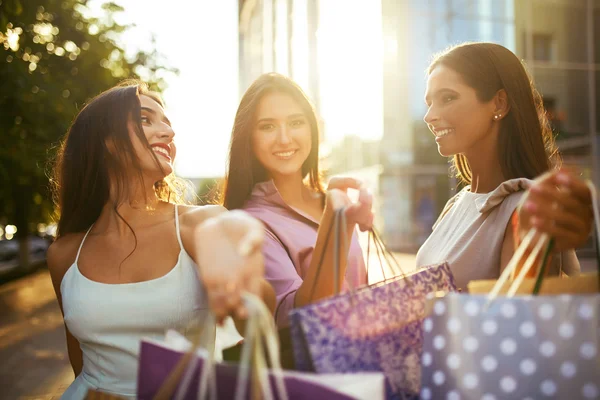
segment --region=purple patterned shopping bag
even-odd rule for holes
[[[418,395],[420,384],[420,363],[423,338],[422,323],[425,316],[426,294],[438,291],[452,292],[457,290],[448,263],[443,264],[426,267],[406,276],[332,297],[304,307],[290,311],[290,326],[297,369],[322,373],[341,373],[371,371],[382,371],[387,379],[388,398],[400,398]]]
[[[287,398],[291,400],[307,400],[324,399],[339,400],[366,399],[382,399],[384,395],[384,378],[381,374],[323,375],[290,371],[283,371],[283,377]],[[153,341],[142,341],[140,355],[138,377],[138,400],[152,400],[180,359],[187,352],[170,348],[161,343]],[[216,375],[217,399],[235,399],[237,380],[240,369],[238,364],[222,363],[215,366]],[[202,369],[206,362],[206,357],[199,354],[196,359],[193,368],[191,381],[185,386],[184,400],[198,400],[198,390]],[[276,399],[280,398],[275,387],[276,383],[274,374],[270,374],[270,383]]]

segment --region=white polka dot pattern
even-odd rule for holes
[[[469,373],[464,376],[463,380],[463,384],[465,388],[470,389],[474,389],[478,384],[478,376],[473,373]]]
[[[441,371],[436,371],[433,375],[433,382],[438,386],[442,385],[445,381],[445,376],[443,372]]]
[[[560,336],[564,339],[570,339],[574,336],[575,332],[575,330],[572,324],[568,323],[561,323],[559,327],[559,332]]]
[[[599,395],[598,387],[593,383],[586,383],[582,388],[582,392],[583,396],[587,399],[594,399],[598,397]]]
[[[430,396],[420,398],[443,399],[471,399],[492,400],[504,398],[527,400],[548,398],[558,399],[579,398],[600,400],[600,370],[598,362],[598,351],[600,319],[600,295],[546,296],[531,296],[508,299],[501,296],[487,305],[485,296],[453,294],[444,297],[445,307],[442,316],[432,312],[432,331],[425,334],[422,379],[424,387],[431,390]]]
[[[438,350],[440,350],[444,348],[446,343],[446,341],[444,337],[440,335],[439,335],[434,338],[434,348]]]
[[[498,324],[493,320],[487,320],[483,323],[482,328],[482,330],[485,334],[489,336],[493,335],[497,332],[498,328]]]
[[[482,367],[484,371],[489,372],[495,371],[498,365],[498,363],[496,359],[492,356],[487,356],[482,359],[481,363],[481,367]]]
[[[561,375],[565,378],[569,379],[575,376],[576,372],[576,366],[574,363],[570,362],[567,361],[562,364],[560,368]]]
[[[435,314],[439,316],[444,314],[446,310],[446,307],[444,302],[440,300],[439,300],[435,303],[434,308],[434,310]]]
[[[427,388],[429,387],[424,387],[421,389],[420,398],[423,400],[429,400],[432,398],[432,394],[431,389]]]
[[[541,344],[540,348],[540,352],[543,356],[547,357],[551,357],[555,354],[556,350],[556,348],[555,344],[549,341],[546,341]]]
[[[460,394],[456,391],[451,391],[450,393],[449,391],[446,397],[447,400],[460,400],[461,398]]]
[[[457,318],[453,318],[449,319],[447,326],[448,331],[453,334],[456,334],[460,332],[461,326],[460,320]]]
[[[587,320],[591,320],[593,316],[593,310],[592,306],[586,303],[580,305],[578,312],[578,314],[581,319]]]
[[[513,318],[516,314],[516,308],[513,303],[507,302],[503,304],[501,308],[501,312],[504,317],[508,319]]]
[[[551,380],[545,380],[541,383],[540,388],[540,390],[544,396],[553,396],[556,394],[557,388],[556,383]]]
[[[543,304],[539,309],[538,314],[539,312],[539,317],[543,320],[551,320],[554,315],[554,308],[552,305],[548,304]]]
[[[520,364],[520,371],[525,375],[531,375],[535,373],[537,369],[537,365],[535,361],[531,359],[524,359]]]
[[[511,393],[515,391],[516,387],[516,381],[513,377],[507,376],[502,378],[500,382],[500,386],[503,392],[507,393]]]
[[[461,361],[459,356],[456,354],[450,354],[447,359],[447,364],[448,368],[453,369],[458,369],[460,366]]]
[[[517,348],[517,344],[516,344],[515,340],[511,339],[512,338],[507,338],[502,341],[500,345],[501,350],[504,355],[511,355],[515,353]]]
[[[431,318],[427,318],[424,320],[423,327],[425,332],[431,332],[433,328],[433,323]]]
[[[464,350],[470,353],[471,353],[475,352],[479,347],[479,342],[475,337],[471,336],[464,339],[463,344]]]
[[[530,338],[534,336],[536,332],[535,324],[530,321],[526,321],[528,322],[523,322],[520,326],[519,330],[521,335],[526,338]]]
[[[596,345],[590,342],[586,342],[581,345],[580,350],[580,354],[582,358],[591,360],[592,359],[596,357],[597,352]]]

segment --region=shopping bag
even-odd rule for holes
[[[432,315],[424,321],[424,333],[421,399],[455,398],[480,399],[521,399],[525,398],[588,399],[600,398],[600,359],[598,353],[600,325],[600,295],[520,296],[511,298],[501,297],[488,304],[487,295],[472,295],[452,293],[435,300]]]
[[[215,363],[206,351],[199,349],[174,332],[168,332],[166,342],[146,340],[142,342],[138,380],[138,398],[141,400],[161,398],[169,398],[190,400],[203,399],[247,399],[259,397],[267,399],[331,399],[335,400],[362,399],[382,399],[384,395],[384,376],[379,373],[367,373],[347,375],[320,375],[282,370],[278,358],[276,331],[273,318],[259,299],[247,300],[250,314],[243,347],[240,364],[224,363]],[[176,384],[163,391],[172,381]],[[259,314],[256,309],[262,309]]]
[[[539,234],[539,241],[534,243],[535,232],[530,232],[516,252],[495,286],[485,295],[451,293],[432,300],[431,315],[424,320],[424,333],[421,398],[425,400],[441,398],[513,399],[534,398],[579,399],[600,399],[600,356],[598,352],[600,341],[600,294],[554,295],[517,295],[528,269],[538,268],[536,282],[528,287],[534,292],[544,286],[544,257],[539,258],[542,250],[547,254],[551,244],[547,237]],[[532,250],[522,269],[507,290],[503,289],[509,275],[521,263],[525,248]],[[535,260],[541,260],[541,265],[534,266]],[[562,281],[568,282],[572,278],[566,278]]]
[[[290,311],[290,330],[293,344],[296,369],[321,373],[346,373],[364,371],[381,371],[387,377],[387,398],[417,396],[420,382],[420,363],[422,340],[422,321],[424,317],[425,298],[428,293],[438,291],[456,291],[456,284],[447,263],[427,267],[410,274],[401,274],[383,282],[334,296]],[[380,255],[392,256],[373,230],[371,234]],[[334,226],[343,226],[343,213],[337,213]],[[334,229],[334,237],[339,241],[339,229]]]

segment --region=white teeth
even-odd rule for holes
[[[291,151],[285,152],[281,152],[273,153],[277,156],[282,157],[287,157],[293,155],[295,152],[295,150]]]
[[[160,153],[168,157],[170,157],[169,153],[166,149],[157,146],[152,149],[156,152],[159,153]]]
[[[455,130],[451,129],[446,129],[442,130],[436,131],[436,136],[438,137],[442,137],[447,135],[453,132]]]

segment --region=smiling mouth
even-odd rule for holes
[[[277,157],[283,159],[287,159],[293,156],[297,151],[298,150],[289,150],[291,151],[286,151],[272,153]]]
[[[169,161],[171,161],[171,159],[170,155],[168,151],[162,147],[156,146],[155,147],[154,145],[153,150],[155,153],[160,155],[165,158]]]
[[[438,130],[434,132],[436,138],[441,138],[453,133],[454,133],[454,129],[452,128],[448,128],[446,129]]]

